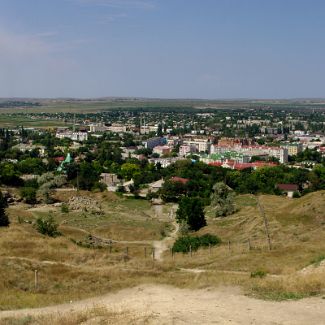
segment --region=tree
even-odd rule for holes
[[[87,190],[91,190],[94,185],[99,181],[99,178],[100,174],[94,169],[92,164],[86,162],[82,162],[80,165],[79,180],[79,187],[82,189]]]
[[[1,192],[0,193],[0,227],[8,227],[10,223],[9,220],[9,219],[5,211],[5,209],[7,206],[7,202],[5,198],[3,196]]]
[[[158,137],[162,137],[163,136],[162,125],[160,124],[158,124],[157,135]]]
[[[225,184],[222,182],[217,182],[213,187],[213,191],[214,191],[211,196],[211,204],[212,208],[216,210],[216,217],[223,217],[232,214],[236,211],[236,209],[234,201],[235,196],[233,191]]]
[[[44,235],[46,235],[50,237],[56,237],[62,234],[58,231],[58,225],[55,221],[52,215],[47,216],[49,217],[43,218],[39,218],[36,220],[36,224],[35,226],[38,232]]]
[[[127,180],[131,180],[135,175],[140,173],[140,166],[136,164],[132,163],[124,163],[121,167],[121,173],[124,179],[125,178]]]
[[[178,223],[182,223],[184,220],[188,225],[190,230],[192,230],[196,231],[205,226],[206,226],[206,222],[204,213],[204,209],[202,201],[198,198],[183,197],[180,202],[179,205],[179,209],[178,207],[176,219]]]
[[[31,204],[35,204],[37,202],[36,195],[36,189],[32,187],[22,187],[20,193],[22,197],[25,201],[26,203]]]

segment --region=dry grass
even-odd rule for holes
[[[324,213],[325,209],[324,190],[296,200],[271,196],[261,196],[260,200],[269,219],[273,250],[267,251],[263,222],[252,197],[241,198],[242,209],[237,213],[224,219],[209,219],[208,226],[201,230],[198,234],[209,233],[216,234],[222,238],[223,245],[210,249],[202,249],[192,255],[176,254],[173,259],[169,251],[165,253],[164,263],[153,262],[149,256],[151,247],[150,240],[160,238],[162,234],[153,235],[152,228],[159,232],[165,221],[148,219],[142,214],[151,209],[144,201],[125,200],[115,196],[103,197],[105,208],[120,212],[120,223],[109,219],[107,228],[95,218],[89,217],[86,230],[77,227],[73,220],[61,226],[64,237],[51,238],[40,235],[30,224],[17,224],[18,214],[27,220],[33,220],[37,215],[36,211],[20,210],[15,207],[9,209],[12,225],[7,229],[0,229],[0,309],[9,309],[43,306],[77,300],[95,296],[144,283],[154,283],[169,284],[184,288],[198,288],[223,285],[241,286],[249,293],[269,299],[297,298],[323,293],[325,288],[324,273],[320,272],[301,275],[295,273],[325,253]],[[72,242],[69,238],[82,239],[89,231],[109,237],[114,235],[131,240],[145,240],[150,242],[127,244],[114,244],[111,253],[108,247],[97,249],[81,247]],[[251,278],[250,274],[261,269],[269,275],[262,279]],[[183,272],[181,268],[198,268],[206,271],[202,273]],[[39,287],[34,289],[34,269],[39,270]],[[54,216],[60,220],[68,217],[57,210]],[[125,259],[125,250],[128,245],[129,257]],[[231,240],[231,251],[228,250],[227,240]],[[250,237],[252,249],[247,248]],[[125,211],[132,211],[127,218]],[[99,201],[101,193],[95,195]],[[143,256],[146,248],[147,258]],[[138,212],[134,212],[137,205]]]
[[[318,295],[324,292],[325,286],[324,288],[325,271],[320,273],[313,273],[306,275],[296,274],[282,277],[274,278],[270,277],[265,279],[256,279],[251,281],[247,288],[254,296],[265,299],[276,300],[296,299],[300,299],[306,297]]]
[[[103,306],[96,306],[92,308],[81,312],[73,312],[58,314],[53,314],[34,317],[35,316],[28,316],[17,318],[7,318],[0,322],[0,324],[12,325],[47,324],[56,325],[95,324],[147,324],[154,316],[149,313],[140,314],[125,310],[112,310]]]

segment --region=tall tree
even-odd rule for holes
[[[6,227],[10,225],[9,219],[6,213],[5,209],[7,206],[7,202],[5,198],[3,196],[1,192],[0,193],[0,227]]]
[[[204,213],[204,207],[202,201],[198,198],[183,197],[179,203],[179,207],[176,214],[177,214],[176,219],[178,223],[186,222],[188,225],[190,230],[196,231],[205,226],[206,226],[206,221]]]
[[[212,208],[216,211],[215,213],[216,217],[223,217],[234,213],[236,210],[235,201],[234,203],[235,196],[234,192],[225,184],[222,182],[217,182],[213,187],[213,192],[211,196],[211,204]]]

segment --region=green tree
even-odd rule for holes
[[[8,227],[10,223],[7,215],[5,209],[7,206],[7,202],[5,198],[3,196],[1,192],[0,193],[0,227]]]
[[[182,223],[184,220],[188,225],[190,230],[192,230],[196,231],[205,226],[206,226],[206,222],[204,212],[204,208],[201,200],[198,198],[183,197],[179,203],[179,207],[176,214],[177,214],[176,219],[178,223]]]
[[[46,235],[50,237],[56,237],[62,234],[58,231],[58,225],[55,221],[52,215],[47,216],[49,217],[43,218],[39,218],[36,220],[36,224],[35,226],[38,232],[44,235]]]
[[[217,182],[213,187],[213,192],[211,196],[211,205],[215,212],[216,217],[223,217],[234,213],[236,210],[235,201],[234,203],[235,196],[234,192],[225,184],[222,182]]]
[[[32,187],[23,187],[22,189],[21,187],[20,193],[22,197],[25,201],[26,203],[31,204],[35,204],[37,202],[36,197],[36,189]]]
[[[140,173],[140,166],[136,164],[132,163],[124,163],[121,167],[121,174],[126,180],[130,180],[130,179],[134,178],[134,176]]]
[[[99,176],[100,176],[99,172],[94,169],[92,164],[87,162],[83,162],[80,164],[79,181],[79,187],[82,189],[87,190],[91,190],[95,184],[99,181]]]
[[[158,137],[162,137],[163,135],[162,125],[160,124],[159,123],[157,131],[157,135]]]

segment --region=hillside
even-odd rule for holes
[[[176,254],[173,258],[168,250],[164,252],[163,261],[153,261],[151,255],[154,242],[162,240],[172,231],[172,205],[157,209],[146,201],[122,198],[112,194],[82,192],[78,195],[100,202],[102,212],[98,214],[89,211],[70,211],[64,214],[59,206],[43,206],[31,207],[20,203],[8,209],[12,225],[7,229],[0,229],[0,276],[4,280],[0,282],[0,305],[3,310],[28,307],[37,307],[77,300],[88,297],[96,296],[145,283],[169,284],[183,288],[216,287],[222,285],[241,286],[244,292],[260,297],[280,300],[291,298],[295,299],[313,295],[318,295],[324,292],[324,271],[317,268],[318,263],[323,259],[325,248],[325,191],[320,191],[292,200],[282,197],[264,195],[259,197],[260,203],[264,208],[268,219],[273,250],[268,251],[263,220],[256,205],[256,198],[248,195],[238,197],[238,205],[241,209],[235,214],[223,219],[214,219],[208,210],[208,225],[197,234],[209,233],[218,235],[223,241],[222,245],[211,249],[202,249],[192,254]],[[46,215],[50,212],[59,223],[62,236],[55,238],[50,238],[39,234],[30,223],[37,217]],[[89,233],[99,238],[115,240],[112,245],[94,245],[87,240]],[[298,272],[312,263],[316,264],[317,272]],[[68,203],[74,193],[65,194],[59,193],[57,198]],[[37,288],[34,287],[34,272],[37,268],[39,276]],[[252,278],[251,272],[263,272],[262,277]]]

